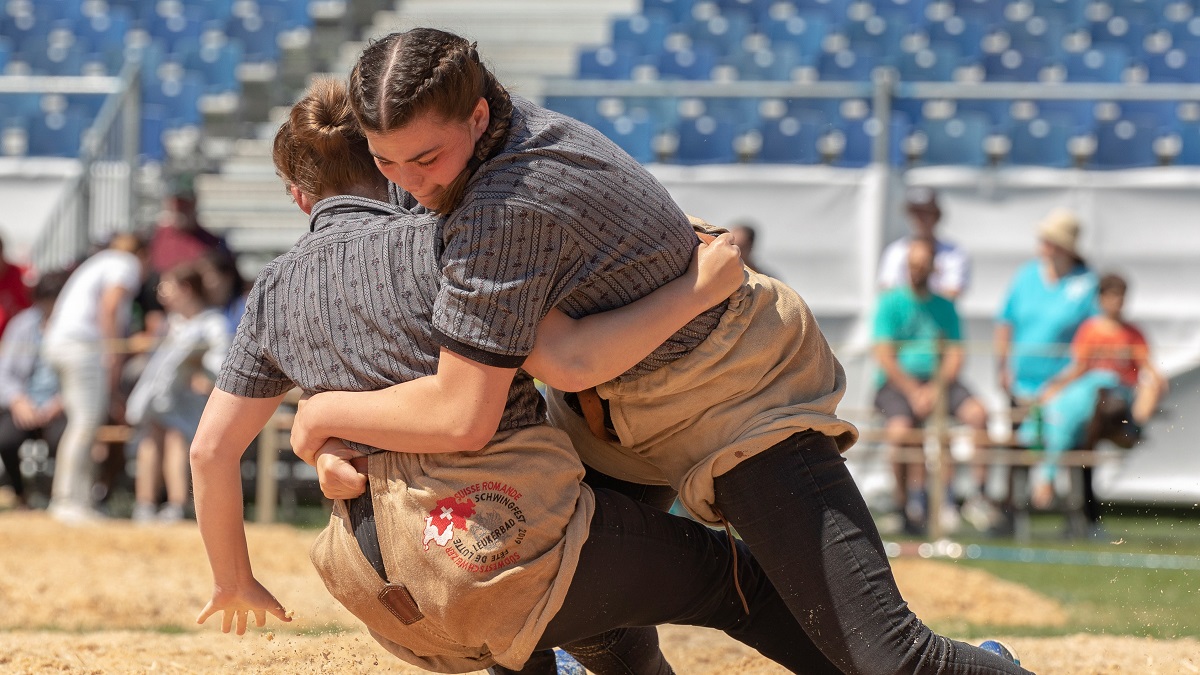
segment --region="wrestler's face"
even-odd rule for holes
[[[489,123],[489,111],[485,100],[481,98],[466,120],[448,120],[432,112],[420,113],[404,127],[381,133],[365,132],[369,148],[381,172],[391,181],[409,193],[422,205],[431,208],[436,205],[438,196],[452,183],[465,168],[473,153],[476,143]]]

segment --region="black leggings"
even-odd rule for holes
[[[745,545],[736,541],[736,555],[725,533],[634,501],[623,494],[596,488],[596,512],[566,599],[539,641],[538,649],[562,646],[592,672],[660,675],[672,672],[659,650],[656,632],[639,629],[666,623],[703,626],[720,630],[794,672],[839,674],[807,636]],[[539,652],[538,661],[526,667],[544,665],[544,652]],[[738,585],[749,609],[747,614],[738,591]]]
[[[993,654],[935,634],[912,613],[899,592],[874,521],[832,438],[810,431],[795,434],[715,479],[716,505],[743,538],[813,642],[819,645],[827,664],[831,662],[848,674],[882,674],[938,673],[962,675],[1020,674],[1029,672]]]
[[[16,425],[10,410],[2,410],[0,414],[0,457],[15,494],[22,499],[26,496],[24,480],[20,467],[19,449],[25,441],[41,438],[47,441],[52,455],[57,447],[66,425],[66,417],[60,414],[42,427],[33,429],[22,429]]]

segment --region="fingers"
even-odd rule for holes
[[[237,618],[236,634],[240,636],[245,634],[247,627],[248,610],[241,610],[236,612]]]
[[[230,609],[223,610],[222,619],[222,632],[229,633],[232,627],[235,611]]]
[[[203,624],[210,616],[216,612],[211,601],[202,609],[196,620],[196,624]]]
[[[291,622],[292,618],[282,605],[276,605],[275,607],[268,610],[271,614],[281,621],[286,622]]]
[[[266,612],[262,609],[255,609],[254,612],[255,618],[255,622],[257,627],[261,627],[265,626],[266,622]]]

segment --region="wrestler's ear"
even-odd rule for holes
[[[490,122],[490,107],[487,101],[484,97],[480,97],[468,120],[472,132],[472,136],[475,141],[479,139],[487,128]]]

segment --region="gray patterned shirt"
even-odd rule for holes
[[[306,392],[375,390],[436,373],[439,349],[431,334],[431,315],[440,279],[437,260],[441,229],[438,216],[412,214],[396,206],[364,198],[344,196],[318,201],[311,213],[311,230],[289,251],[266,266],[256,280],[216,387],[239,396],[265,398],[280,395],[296,385]],[[519,370],[510,389],[500,432],[544,422],[545,405],[528,375]]]
[[[484,364],[517,368],[532,350],[539,321],[555,306],[575,318],[629,304],[685,272],[698,242],[691,226],[668,192],[649,172],[599,132],[586,125],[515,97],[511,131],[505,149],[480,167],[468,185],[463,204],[450,215],[443,227],[442,282],[433,310],[433,338],[444,347]],[[688,353],[714,329],[726,306],[724,302],[696,318],[621,378],[630,379],[654,370]],[[412,202],[403,192],[393,192],[394,201]]]

